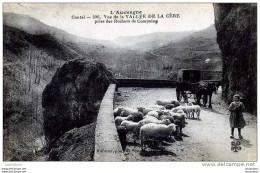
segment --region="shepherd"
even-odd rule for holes
[[[231,134],[230,138],[233,139],[234,137],[234,129],[238,127],[239,139],[243,139],[242,135],[241,134],[241,130],[246,124],[242,113],[245,109],[244,103],[240,102],[240,96],[237,94],[236,93],[233,97],[233,102],[230,104],[229,109],[231,111],[230,118],[229,118],[231,130]]]

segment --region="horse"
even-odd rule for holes
[[[208,96],[209,98],[209,108],[212,109],[212,105],[211,103],[213,102],[211,102],[213,91],[216,95],[217,93],[217,88],[215,83],[211,82],[205,83],[207,82],[199,82],[199,85],[197,87],[195,92],[197,100],[197,104],[200,105],[201,105],[200,100],[203,96],[203,105],[206,107]]]
[[[178,82],[176,86],[176,92],[177,100],[180,101],[181,101],[183,95],[184,101],[185,102],[187,103],[188,101],[188,97],[186,93],[186,91],[190,91],[193,92],[194,90],[194,86],[192,84],[185,82]]]

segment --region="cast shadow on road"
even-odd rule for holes
[[[191,137],[183,133],[180,133],[181,136],[186,137]]]
[[[142,151],[141,150],[140,155],[146,157],[155,156],[170,155],[176,157],[177,156],[174,152],[165,150],[152,150],[150,151]]]
[[[202,121],[199,117],[199,119],[196,117],[191,117],[193,118],[188,118],[186,119],[191,120]]]
[[[217,110],[204,107],[201,107],[202,110],[214,113],[219,114],[223,114],[218,111]]]
[[[232,140],[236,142],[237,141],[239,141],[242,146],[247,148],[251,148],[253,145],[249,143],[251,142],[245,139],[234,139]]]

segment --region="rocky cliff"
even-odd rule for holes
[[[256,113],[257,103],[257,35],[257,8],[256,4],[224,4],[214,4],[215,21],[215,25],[217,32],[217,41],[221,50],[222,54],[223,68],[223,75],[222,73],[223,81],[222,85],[223,89],[222,94],[224,98],[228,103],[232,100],[232,96],[236,93],[240,93],[242,100],[245,104],[248,111]]]
[[[47,159],[49,161],[93,161],[94,150],[95,144],[95,123],[90,124],[79,128],[75,128],[65,133],[54,143]]]
[[[103,64],[97,63],[81,60],[74,60],[66,63],[60,68],[56,72],[50,84],[47,85],[43,92],[42,103],[44,110],[43,114],[44,118],[44,128],[45,136],[46,140],[49,145],[49,149],[53,148],[54,142],[66,132],[74,128],[78,128],[86,125],[95,122],[101,100],[109,85],[116,82],[113,76],[106,68]]]

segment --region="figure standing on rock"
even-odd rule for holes
[[[230,138],[233,139],[234,137],[234,129],[237,128],[238,128],[239,138],[242,139],[243,139],[242,135],[241,134],[241,130],[246,124],[242,113],[245,109],[244,103],[240,102],[240,96],[237,94],[236,93],[233,97],[233,102],[230,104],[229,109],[231,111],[230,118],[229,118],[231,130],[231,134]]]

